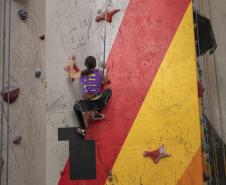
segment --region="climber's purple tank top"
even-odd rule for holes
[[[92,74],[91,74],[87,76],[82,76],[81,74],[80,79],[81,91],[82,95],[87,94],[91,94],[96,95],[101,93],[101,89],[102,75],[103,75],[101,70],[97,69],[94,69]]]

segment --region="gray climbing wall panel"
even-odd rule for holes
[[[208,116],[213,124],[214,127],[220,136],[222,137],[221,127],[221,123],[220,119],[222,119],[222,126],[224,135],[226,134],[226,125],[225,127],[226,119],[226,101],[225,97],[226,91],[226,80],[225,75],[226,65],[225,61],[226,53],[225,55],[226,45],[226,39],[225,34],[226,24],[225,20],[226,12],[226,2],[222,0],[214,1],[209,1],[195,0],[194,3],[195,8],[203,15],[212,20],[211,21],[216,40],[218,46],[215,52],[215,65],[214,62],[214,55],[207,54],[205,60],[205,57],[199,57],[198,60],[200,64],[202,71],[202,79],[204,84],[204,88],[206,89],[204,97],[204,102],[205,112]],[[226,144],[226,137],[224,136],[224,141]],[[209,97],[207,93],[209,87]],[[218,93],[219,92],[219,103],[218,100]],[[218,92],[217,93],[217,83],[218,85]],[[207,71],[205,71],[205,67],[205,63]]]
[[[33,0],[31,1],[24,0],[20,1],[11,1],[11,31],[10,35],[11,39],[10,58],[10,84],[21,88],[21,92],[16,102],[10,105],[9,114],[10,118],[9,123],[9,163],[8,167],[9,171],[8,177],[8,184],[12,185],[16,184],[21,185],[38,185],[45,184],[45,142],[46,110],[45,75],[44,75],[39,79],[35,79],[34,73],[37,68],[43,70],[45,74],[45,46],[45,42],[39,40],[38,35],[45,33],[45,1],[41,0],[37,1]],[[29,18],[26,22],[22,22],[19,18],[17,13],[20,8],[28,9],[29,14]],[[20,145],[14,145],[12,142],[15,136],[20,135],[22,136],[22,141]],[[5,174],[6,170],[4,168],[3,175],[3,185],[6,184]],[[2,37],[0,37],[0,44],[4,43]],[[0,27],[2,32],[3,25],[0,21]],[[4,150],[6,149],[5,145],[6,139],[4,142]],[[6,134],[6,128],[3,132]],[[1,10],[4,6],[0,6]],[[2,69],[0,74],[2,77]],[[6,125],[6,121],[4,121],[4,125]],[[1,0],[0,4],[4,2]]]

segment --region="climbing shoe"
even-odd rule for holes
[[[104,114],[101,114],[97,112],[96,112],[92,115],[92,119],[95,121],[99,120],[103,120],[105,118]]]
[[[81,128],[77,128],[77,133],[82,135],[85,136],[86,134],[86,130]]]

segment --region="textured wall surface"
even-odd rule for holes
[[[10,84],[18,87],[22,90],[16,102],[10,105],[9,138],[9,173],[8,184],[12,185],[16,184],[21,185],[41,185],[45,184],[45,139],[46,131],[45,133],[46,121],[46,103],[45,84],[42,82],[45,81],[45,42],[39,40],[39,35],[45,32],[45,1],[41,0],[37,1],[28,1],[25,0],[21,1],[11,1],[11,31],[10,35],[11,39],[10,58],[11,65],[10,80]],[[23,23],[19,18],[17,12],[22,8],[26,9],[29,13],[29,19]],[[16,135],[22,135],[22,140],[21,144],[17,146],[12,143],[12,141]],[[44,72],[40,79],[35,79],[34,74],[36,69],[40,69]],[[4,130],[4,135],[6,135],[6,130]],[[6,120],[3,124],[6,125]],[[1,29],[3,28],[1,24]]]
[[[101,37],[104,32],[104,28],[105,24],[102,22],[98,23],[94,22],[96,17],[100,11],[104,11],[106,7],[104,1],[88,0],[71,0],[65,1],[55,0],[47,1],[46,11],[47,51],[47,82],[48,80],[47,91],[48,115],[47,121],[46,160],[46,185],[57,184],[60,176],[60,171],[62,171],[68,158],[68,142],[57,142],[57,131],[58,127],[74,126],[77,125],[77,121],[74,115],[73,108],[73,103],[81,97],[77,79],[72,83],[63,69],[63,67],[67,64],[68,56],[75,53],[78,66],[82,69],[84,69],[84,61],[87,56],[92,55],[96,57],[100,66],[103,56],[103,41]],[[122,19],[128,4],[128,0],[111,0],[109,4],[109,9],[118,8],[122,9],[113,18],[113,22],[106,25],[107,27],[106,55],[108,55]]]
[[[12,18],[11,47],[11,84],[21,88],[21,93],[18,99],[14,104],[10,105],[10,119],[9,182],[10,185],[56,185],[60,176],[60,171],[64,168],[68,155],[68,142],[57,142],[57,128],[78,125],[72,109],[74,101],[80,98],[80,94],[77,81],[71,82],[68,78],[63,68],[67,63],[68,56],[72,54],[76,55],[78,65],[82,70],[84,58],[89,55],[93,55],[98,58],[99,66],[103,56],[103,43],[101,36],[104,30],[104,23],[96,23],[95,18],[98,12],[105,9],[104,1],[96,0],[69,0],[65,1],[57,0],[51,0],[47,1],[41,0],[23,0],[19,1],[12,1],[12,10],[11,14]],[[218,81],[220,89],[220,100],[224,124],[226,120],[226,104],[224,96],[226,90],[225,71],[225,48],[226,38],[224,34],[226,26],[224,21],[226,8],[223,0],[211,1],[213,24],[218,46],[216,53]],[[129,0],[112,0],[110,4],[109,8],[120,8],[121,10],[114,18],[112,24],[107,24],[107,57],[109,53],[128,4]],[[208,64],[210,71],[209,75],[212,101],[214,125],[220,134],[219,109],[218,102],[216,98],[216,86],[213,57],[209,56]],[[2,64],[3,8],[3,0],[0,0],[0,64]],[[21,22],[18,17],[17,12],[19,8],[26,8],[29,13],[29,20],[25,22]],[[20,135],[23,137],[21,146],[14,146],[11,142],[16,135]],[[40,79],[34,78],[34,73],[36,69],[41,69],[43,73]],[[46,31],[46,41],[39,41],[38,36]],[[205,15],[209,16],[208,9],[208,4],[205,4],[203,11]],[[1,65],[0,68],[0,78],[2,72]],[[225,125],[223,130],[226,132]]]

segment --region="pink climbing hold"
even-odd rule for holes
[[[112,18],[114,15],[115,14],[121,10],[119,9],[115,9],[111,11],[107,11],[106,13],[106,11],[98,16],[97,16],[95,20],[96,20],[96,22],[104,21],[105,19],[105,13],[106,15],[106,21],[110,23],[112,22]]]
[[[143,154],[144,157],[148,157],[153,158],[151,159],[155,162],[153,163],[158,163],[160,159],[167,157],[171,157],[171,155],[167,153],[166,152],[164,145],[161,146],[157,149],[153,151],[145,151]]]
[[[12,86],[6,86],[1,92],[1,96],[3,97],[4,101],[10,104],[11,104],[16,101],[16,100],[18,97],[20,92],[20,88],[19,88]]]

